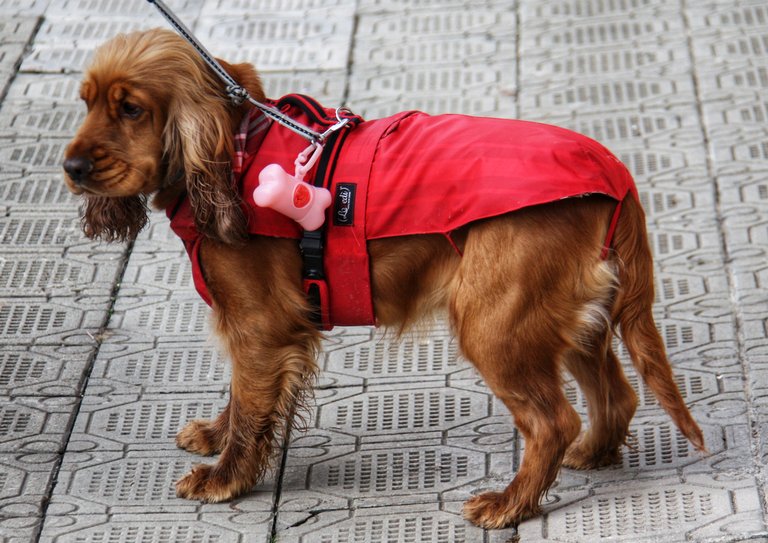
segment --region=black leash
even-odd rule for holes
[[[322,144],[330,134],[342,128],[350,121],[346,118],[341,118],[340,113],[341,107],[337,112],[338,122],[322,133],[316,132],[292,119],[273,107],[259,102],[252,98],[248,91],[234,80],[204,46],[198,41],[194,35],[172,11],[168,8],[162,0],[146,0],[153,4],[179,35],[186,40],[224,83],[226,87],[226,93],[234,105],[240,105],[247,100],[271,119],[295,132],[314,144]]]

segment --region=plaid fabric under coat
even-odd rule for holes
[[[234,154],[232,162],[232,170],[233,174],[238,181],[245,167],[259,149],[272,123],[272,121],[259,111],[255,109],[248,114],[244,116],[238,129],[234,136]]]

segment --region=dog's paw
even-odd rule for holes
[[[478,526],[487,529],[498,529],[507,527],[538,514],[538,508],[530,511],[524,511],[512,504],[506,494],[499,492],[487,492],[469,499],[463,506],[463,517]]]
[[[176,494],[178,497],[192,500],[198,500],[207,503],[216,503],[226,501],[236,497],[239,493],[230,482],[224,479],[217,471],[213,465],[200,464],[193,467],[191,471],[176,482]]]
[[[189,452],[206,456],[217,454],[223,450],[225,440],[215,429],[212,421],[198,419],[190,422],[181,430],[176,434],[176,442],[177,446]]]
[[[566,452],[562,465],[569,468],[579,470],[584,470],[595,469],[621,463],[622,459],[621,449],[617,447],[606,450],[605,449],[596,451],[589,447],[585,446],[581,440],[579,440],[571,445]]]

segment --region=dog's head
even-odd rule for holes
[[[146,200],[153,193],[158,207],[165,207],[186,190],[195,215],[198,231],[210,237],[227,243],[238,242],[245,234],[245,221],[238,192],[232,185],[230,165],[233,149],[233,132],[248,105],[237,107],[231,105],[222,83],[188,43],[171,31],[156,29],[117,36],[98,49],[82,83],[80,94],[87,107],[87,116],[66,151],[64,160],[65,180],[71,192],[84,196],[83,227],[87,236],[109,241],[131,239],[147,222]],[[262,87],[255,71],[247,64],[231,65],[223,63],[228,72],[258,100],[264,100]]]

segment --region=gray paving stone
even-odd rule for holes
[[[50,0],[2,0],[0,3],[0,11],[12,17],[36,15],[42,15],[48,7]]]
[[[53,171],[60,172],[63,155],[67,140],[39,140],[27,138],[0,141],[0,157],[3,162],[3,167],[0,173],[11,172],[19,172],[23,169],[29,169],[39,171]]]
[[[103,312],[98,310],[83,310],[68,302],[48,302],[41,299],[27,298],[29,299],[9,299],[0,306],[0,345],[10,346],[29,345],[54,345],[64,343],[93,343],[93,337],[103,324],[104,318]]]
[[[63,0],[56,2],[52,2],[45,14],[58,18],[69,16],[76,17],[91,15],[110,15],[139,18],[145,18],[147,13],[153,13],[151,6],[142,6],[141,10],[137,10],[136,5],[119,0]],[[166,4],[175,12],[187,18],[192,17],[198,13],[204,0],[167,0]]]
[[[59,179],[62,152],[83,111],[78,98],[79,75],[95,44],[121,30],[165,24],[150,4],[114,0],[0,1],[0,87],[12,80],[0,110],[0,373],[0,538],[9,542],[46,541],[270,541],[274,522],[279,541],[508,541],[516,531],[483,532],[460,518],[461,503],[474,493],[503,488],[518,467],[524,445],[503,405],[491,396],[440,322],[398,345],[369,328],[336,328],[328,336],[309,430],[291,435],[278,509],[274,494],[279,468],[253,493],[230,504],[206,505],[174,498],[172,481],[200,459],[173,448],[173,434],[187,418],[209,416],[225,404],[230,368],[207,338],[209,309],[194,294],[186,255],[160,213],[134,243],[106,330],[106,309],[125,256],[123,246],[92,243],[80,233],[74,201]],[[657,261],[655,313],[683,394],[707,436],[708,456],[691,451],[631,368],[626,372],[641,401],[631,428],[636,440],[620,466],[589,472],[563,471],[545,500],[545,515],[520,525],[521,541],[663,541],[730,542],[767,539],[764,494],[768,437],[766,288],[768,284],[765,171],[768,8],[763,0],[711,0],[671,4],[657,0],[574,0],[532,1],[394,0],[167,0],[222,58],[256,61],[272,98],[298,90],[373,118],[406,109],[524,117],[569,127],[604,141],[627,164],[637,180]],[[59,452],[66,450],[54,495],[47,486]],[[570,385],[565,392],[583,417],[587,411],[579,392]]]
[[[350,446],[324,446],[320,450],[300,448],[292,449],[285,470],[282,494],[286,500],[313,496],[322,496],[322,508],[355,507],[376,507],[394,505],[435,503],[455,489],[462,489],[452,500],[469,498],[469,486],[476,488],[477,482],[489,476],[486,465],[489,455],[505,453],[486,453],[449,445],[419,445],[404,443],[395,449],[383,443],[380,448],[364,447],[356,451]]]
[[[6,10],[0,11],[0,33],[3,45],[14,43],[25,45],[33,34],[38,22],[37,18],[32,16],[21,16],[17,14],[16,16],[8,17]]]
[[[40,44],[33,46],[32,50],[24,59],[20,68],[23,72],[38,73],[79,73],[90,63],[95,45],[87,48],[77,47],[72,44],[59,46],[53,45]]]
[[[467,3],[460,0],[424,0],[417,2],[413,2],[409,0],[360,0],[358,3],[358,11],[362,14],[366,14],[400,13],[404,11],[412,12],[425,11],[439,11],[445,9],[467,9]],[[506,0],[480,0],[471,4],[471,8],[484,9],[489,11],[510,10],[510,3]]]
[[[201,17],[214,17],[232,15],[251,15],[259,13],[264,13],[273,16],[281,13],[291,16],[299,15],[318,10],[331,11],[343,14],[349,13],[349,9],[354,9],[355,0],[330,0],[319,2],[315,0],[236,0],[232,1],[222,0],[206,0],[202,8]]]
[[[516,18],[515,13],[507,6],[491,10],[477,10],[464,5],[457,9],[444,9],[425,11],[409,11],[402,13],[386,13],[369,17],[362,17],[357,31],[368,39],[389,36],[407,36],[418,35],[421,39],[436,36],[444,38],[451,36],[481,35],[488,34],[497,37],[514,35]]]
[[[51,356],[21,347],[7,347],[0,355],[0,396],[10,397],[29,396],[74,396],[80,393],[83,383],[83,376],[87,363],[87,358],[79,356],[72,356],[68,358]]]
[[[72,431],[71,442],[82,444],[91,441],[97,444],[100,451],[114,450],[119,451],[131,451],[163,448],[172,449],[175,445],[175,434],[193,419],[214,419],[224,408],[227,402],[221,394],[201,393],[180,394],[170,398],[166,395],[145,396],[106,394],[83,403]]]
[[[202,521],[198,515],[178,514],[141,513],[139,514],[107,515],[72,515],[48,516],[39,541],[48,543],[76,541],[86,541],[96,543],[109,543],[115,541],[129,541],[139,543],[152,543],[160,541],[199,543],[235,543],[248,540],[257,543],[270,543],[270,524],[268,515],[243,513],[206,515]]]
[[[60,172],[48,172],[46,173],[21,173],[0,175],[0,198],[12,208],[14,213],[29,212],[33,214],[42,210],[62,212],[73,215],[78,206],[77,200],[67,189]]]
[[[62,450],[66,438],[66,434],[73,408],[77,403],[75,397],[23,397],[9,398],[0,398],[0,454],[39,453],[55,453]]]
[[[96,258],[86,255],[65,255],[65,249],[56,254],[52,250],[43,254],[32,251],[9,251],[4,252],[0,260],[0,296],[7,299],[37,297],[71,297],[82,303],[81,308],[93,308],[103,304],[110,295],[120,267],[120,260],[114,257]]]
[[[445,383],[445,376],[458,372],[466,368],[468,363],[460,358],[458,344],[450,335],[438,336],[433,334],[429,338],[407,337],[400,342],[384,341],[380,338],[348,345],[326,348],[323,375],[336,375],[355,380],[359,383],[410,382],[417,380],[421,383],[431,380]]]
[[[291,70],[272,71],[262,74],[262,79],[267,97],[276,98],[299,91],[304,94],[312,96],[328,107],[333,107],[338,104],[342,104],[344,99],[346,78],[346,70],[327,70],[321,71],[311,70],[307,71]]]
[[[596,492],[593,496],[569,502],[567,497],[559,498],[565,503],[553,503],[547,516],[522,523],[519,528],[520,537],[526,541],[568,541],[597,538],[615,541],[681,541],[687,538],[698,539],[728,536],[744,537],[748,534],[765,537],[765,528],[760,511],[759,496],[754,479],[717,481],[701,475],[683,482],[674,477],[649,483],[633,485],[632,490],[609,488]]]
[[[512,63],[495,63],[489,66],[435,65],[416,66],[407,70],[395,67],[381,69],[368,73],[359,70],[350,80],[351,108],[369,118],[387,116],[404,109],[418,109],[435,114],[450,111],[460,113],[511,115],[515,112],[511,97],[515,88],[513,80],[514,68]]]
[[[338,510],[320,511],[305,515],[296,514],[290,517],[292,523],[279,532],[279,541],[287,543],[320,543],[350,543],[362,541],[429,541],[437,543],[502,542],[507,540],[515,534],[513,530],[485,533],[481,530],[466,523],[462,518],[460,512],[461,504],[457,503],[441,509],[429,504],[385,507],[369,509]]]
[[[181,340],[197,339],[209,337],[211,333],[209,322],[210,309],[196,294],[190,293],[189,298],[168,300],[167,297],[149,296],[143,296],[130,299],[119,300],[116,306],[110,322],[110,328],[126,332],[138,332],[145,336],[167,341],[172,339]]]
[[[126,286],[134,296],[169,296],[173,293],[195,294],[192,276],[192,268],[188,257],[179,243],[179,250],[170,253],[162,252],[144,252],[129,261],[123,274],[121,284]]]
[[[79,91],[81,80],[81,74],[28,74],[18,73],[8,91],[5,103],[15,105],[22,103],[39,105],[43,103],[68,104],[80,104]]]
[[[126,33],[147,27],[146,22],[141,18],[137,18],[135,13],[127,17],[120,17],[113,13],[96,11],[88,13],[86,16],[78,15],[76,9],[71,12],[44,20],[35,37],[35,44],[57,44],[69,42],[76,46],[91,45],[97,45],[120,33]],[[151,11],[147,11],[147,15],[152,15]],[[143,9],[150,6],[142,6]]]
[[[229,362],[223,358],[215,347],[203,341],[179,343],[149,343],[142,345],[132,340],[130,352],[111,357],[100,357],[96,360],[91,376],[91,383],[107,389],[111,393],[126,394],[179,393],[194,393],[223,392],[228,390],[231,373]]]
[[[175,449],[162,448],[154,450],[125,452],[101,450],[95,442],[77,441],[75,445],[82,445],[82,451],[76,449],[65,454],[49,509],[49,516],[65,516],[136,514],[145,512],[182,514],[195,513],[204,517],[208,513],[232,513],[236,511],[271,513],[273,497],[272,487],[274,483],[271,473],[253,492],[230,503],[204,504],[197,501],[179,499],[175,495],[174,483],[194,465],[210,460]]]
[[[485,36],[470,34],[458,37],[450,37],[438,36],[427,38],[417,35],[404,38],[400,35],[368,36],[360,39],[355,46],[353,62],[362,66],[391,67],[402,68],[404,64],[412,65],[458,64],[466,67],[470,64],[492,65],[502,61],[512,65],[515,61],[515,42],[510,39],[500,40],[496,39],[492,40]]]
[[[0,113],[0,137],[30,137],[34,136],[55,137],[66,137],[72,135],[85,118],[85,108],[80,104],[72,106],[51,106],[51,104],[38,104],[34,107],[25,104],[20,107],[4,107]]]
[[[600,0],[555,0],[545,3],[521,2],[519,8],[522,14],[534,20],[544,21],[553,20],[559,21],[566,20],[591,20],[595,18],[622,16],[632,16],[636,18],[655,18],[663,14],[668,15],[675,15],[677,6],[652,0],[634,0],[614,2],[604,2]]]
[[[46,501],[56,462],[56,454],[39,452],[23,453],[16,452],[12,454],[0,453],[0,479],[2,483],[0,487],[0,535],[13,524],[20,528],[24,527],[24,522],[17,521],[13,523],[12,519],[29,518],[39,519],[42,515],[43,506]],[[34,527],[37,523],[30,523],[25,527],[30,528]]]

